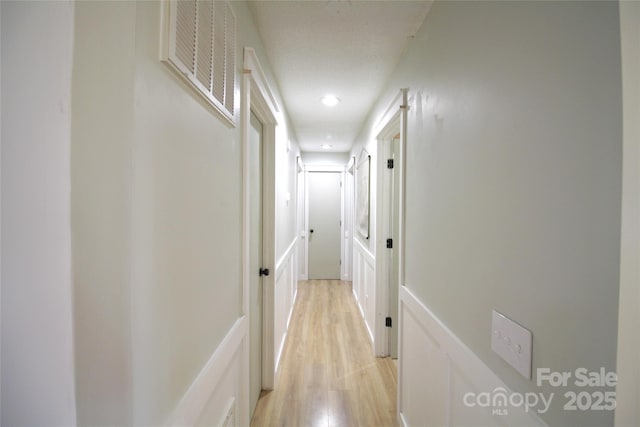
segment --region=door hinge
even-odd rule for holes
[[[393,248],[393,239],[389,238],[390,239],[387,239],[386,243],[386,247],[390,249]]]
[[[387,162],[387,168],[389,169],[393,169],[394,167],[394,159],[388,159]]]
[[[390,317],[386,317],[385,322],[385,326],[391,328],[392,326],[392,318]]]

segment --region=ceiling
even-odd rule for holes
[[[409,41],[423,22],[432,1],[311,0],[277,1],[263,0],[250,2],[250,6],[299,143],[302,151],[310,152],[327,151],[342,152],[349,151],[367,116]],[[342,101],[335,107],[327,107],[321,103],[321,97],[332,93]],[[323,149],[322,145],[331,145]]]

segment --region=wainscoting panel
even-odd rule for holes
[[[275,278],[274,307],[274,338],[275,360],[275,368],[277,373],[281,354],[284,344],[297,289],[296,259],[297,249],[297,239],[294,239],[282,257],[278,262],[276,267]]]
[[[357,302],[365,322],[373,346],[374,343],[374,335],[376,316],[375,304],[376,300],[375,265],[375,259],[373,254],[367,250],[358,239],[354,239],[353,274],[353,291]]]
[[[420,301],[404,286],[400,286],[399,359],[399,400],[398,405],[401,422],[405,427],[444,426],[546,426],[533,409],[526,412],[522,406],[494,406],[474,404],[479,393],[488,393],[493,397],[498,393],[510,396],[512,391],[470,350]]]
[[[248,324],[246,316],[238,319],[189,388],[166,423],[169,426],[238,426],[248,424],[248,397],[244,388],[244,384],[248,379],[248,373],[244,371],[243,363],[247,347],[248,333]]]
[[[401,412],[405,419],[405,426],[422,426],[427,419],[431,425],[446,426],[446,391],[447,381],[445,356],[439,348],[439,344],[420,323],[413,313],[407,310],[401,313],[401,318],[399,332],[401,334],[399,351],[402,358],[402,372],[406,373],[400,382],[400,399],[402,406]],[[427,367],[438,367],[441,369],[432,369]],[[429,418],[423,418],[427,413]]]

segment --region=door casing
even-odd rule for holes
[[[345,167],[342,190],[343,194],[343,213],[342,224],[343,228],[342,232],[343,242],[342,257],[341,274],[342,280],[348,281],[352,281],[353,277],[353,223],[355,215],[355,178],[356,160],[353,156]]]
[[[296,268],[298,280],[308,280],[308,266],[307,247],[306,243],[307,235],[306,200],[306,167],[299,156],[297,162],[296,194],[297,200],[297,228],[296,226],[298,240],[297,269]]]
[[[376,319],[374,327],[374,351],[377,356],[382,357],[389,355],[389,332],[386,326],[386,317],[390,314],[389,276],[391,268],[388,250],[386,246],[386,240],[390,237],[391,229],[390,206],[390,188],[387,175],[383,172],[387,167],[387,154],[390,141],[399,133],[399,154],[395,160],[396,176],[399,180],[395,197],[397,220],[397,236],[393,236],[393,245],[397,255],[397,275],[398,293],[400,286],[404,286],[404,204],[406,128],[407,90],[402,88],[390,104],[378,125],[376,134],[377,148],[376,199],[376,247],[375,251],[376,271]],[[392,318],[392,322],[396,325],[396,330],[400,329],[400,318]],[[393,300],[396,305],[398,300],[397,295]],[[396,306],[395,313],[400,313]]]
[[[268,390],[273,389],[275,385],[274,307],[275,243],[276,216],[275,207],[275,148],[277,120],[279,110],[272,92],[261,67],[255,52],[252,48],[246,47],[244,51],[244,72],[241,84],[240,123],[243,154],[243,164],[242,271],[242,316],[244,321],[246,334],[243,345],[242,363],[244,367],[243,371],[242,388],[239,401],[240,425],[249,425],[251,409],[249,405],[250,397],[250,354],[252,350],[249,342],[250,308],[250,276],[257,273],[250,270],[250,216],[251,210],[249,172],[250,165],[248,136],[250,127],[250,115],[252,111],[263,125],[262,163],[263,167],[262,182],[263,193],[262,202],[263,224],[263,266],[273,272],[268,276],[263,277],[263,312],[262,367],[262,388]]]

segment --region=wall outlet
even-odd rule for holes
[[[531,379],[532,341],[532,333],[528,330],[495,310],[492,310],[491,349],[499,355],[527,379]]]

